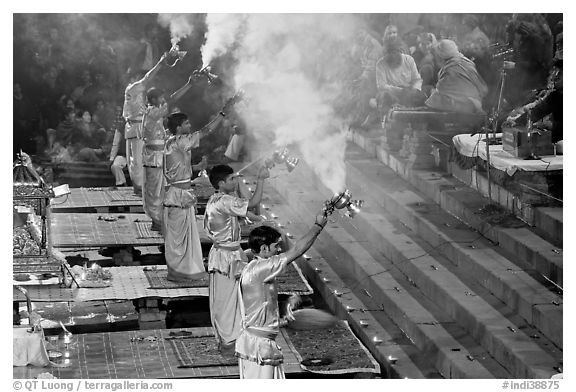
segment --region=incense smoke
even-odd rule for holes
[[[355,17],[350,15],[308,14],[304,15],[286,14],[251,14],[242,17],[243,27],[234,55],[237,62],[235,70],[235,87],[245,90],[250,101],[242,115],[250,130],[262,135],[264,140],[272,133],[276,148],[291,144],[297,145],[305,161],[311,166],[324,184],[333,192],[341,192],[345,187],[345,170],[344,159],[346,136],[342,126],[342,121],[334,107],[343,89],[342,73],[351,65],[342,60],[357,27]],[[235,16],[239,27],[241,21],[240,16]],[[209,34],[219,34],[213,31]]]
[[[162,13],[158,15],[158,21],[163,27],[167,27],[170,31],[172,47],[173,47],[180,42],[180,40],[188,36],[192,33],[194,29],[193,20],[194,14],[178,14]]]
[[[211,62],[213,58],[226,52],[236,40],[236,36],[244,17],[242,15],[234,14],[207,14],[206,21],[207,30],[205,35],[206,41],[201,49],[202,57],[202,67],[208,66]]]

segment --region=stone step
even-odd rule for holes
[[[468,327],[471,331],[480,330],[476,337],[480,340],[486,336],[491,337],[487,340],[495,340],[497,343],[489,342],[485,343],[495,352],[504,351],[500,358],[502,362],[506,362],[503,357],[519,351],[515,348],[519,345],[516,341],[518,335],[511,339],[507,334],[513,333],[504,325],[500,325],[500,330],[496,327],[489,327],[493,324],[493,319],[499,317],[497,312],[486,303],[480,303],[484,307],[485,323],[471,316],[478,310],[473,308],[471,309],[465,304],[471,300],[465,297],[459,298],[453,298],[447,292],[439,303],[444,303],[448,300],[452,300],[454,309],[459,309],[460,314],[456,311],[452,312],[462,318],[462,312],[467,313],[470,320]],[[521,341],[528,346],[533,352],[528,355],[524,355],[525,352],[520,351],[519,355],[514,356],[514,373],[519,377],[539,377],[548,376],[554,373],[553,366],[557,365],[557,361],[548,356],[545,365],[539,367],[537,363],[531,363],[535,357],[534,353],[538,353],[538,362],[542,359],[542,352],[546,357],[545,353],[525,336]],[[363,233],[377,233],[382,223],[381,217],[376,212],[374,215],[379,222],[368,228],[364,227]],[[375,243],[381,244],[386,241],[387,237],[394,236],[393,232],[390,232],[361,245],[365,247]],[[354,244],[346,241],[346,233],[337,232],[337,234],[333,234],[333,230],[329,230],[330,234],[336,237],[336,242],[341,243],[346,242],[347,248]],[[298,193],[298,187],[291,184],[289,188],[283,189],[285,195],[291,191]],[[406,238],[396,238],[396,241],[391,241],[392,244],[403,244],[407,242]],[[465,296],[463,293],[469,292],[464,285],[460,285],[459,293]],[[294,202],[303,203],[304,199],[300,196],[296,196]],[[452,286],[460,283],[457,278],[451,277]],[[404,252],[408,252],[408,255],[414,254],[414,249],[404,249]],[[436,287],[442,287],[444,282],[436,283]],[[421,248],[415,251],[420,254],[424,253]],[[365,184],[369,184],[371,181],[360,181]],[[303,181],[304,176],[300,175],[299,180]],[[370,216],[370,214],[362,214],[361,217]],[[355,226],[357,222],[355,219],[351,225]],[[474,300],[478,303],[478,297]],[[361,175],[354,178],[359,179]],[[353,192],[353,195],[360,195]],[[441,275],[435,272],[434,275]],[[506,313],[511,313],[509,309]],[[315,198],[321,198],[321,195]],[[493,317],[489,319],[488,315]],[[312,210],[307,212],[313,213]],[[507,319],[506,323],[510,324]],[[359,271],[355,271],[357,275]],[[412,247],[409,244],[408,248]],[[480,324],[480,329],[477,325]],[[503,328],[507,329],[504,332]]]
[[[348,174],[348,185],[353,193],[366,195],[399,219],[421,237],[445,255],[469,275],[475,277],[477,281],[526,320],[529,324],[533,325],[558,346],[562,348],[562,318],[563,314],[562,297],[557,295],[502,255],[499,249],[460,221],[443,211],[429,199],[422,197],[392,171],[380,163],[370,159],[363,159],[356,150],[356,158],[350,157],[347,162]],[[380,243],[380,236],[371,240]],[[364,184],[371,184],[370,189]]]
[[[535,222],[536,226],[533,230],[527,225],[518,219],[498,211],[494,214],[478,213],[489,204],[487,199],[460,181],[443,172],[432,170],[419,170],[411,169],[405,160],[390,154],[381,148],[378,139],[364,137],[361,133],[355,132],[350,139],[367,152],[369,156],[376,157],[427,196],[432,199],[445,210],[458,217],[501,246],[508,254],[509,258],[524,268],[533,268],[560,286],[563,284],[562,249],[558,249],[558,244],[562,244],[562,223],[557,218],[563,214],[557,212],[553,215],[549,212],[555,208],[550,206],[547,210],[548,215],[544,216],[540,211],[542,207],[534,209]],[[538,234],[543,232],[554,233],[543,237]],[[547,241],[546,237],[555,239],[554,244]]]
[[[339,318],[348,321],[351,328],[380,364],[383,378],[433,379],[443,377],[402,331],[392,321],[379,306],[362,292],[355,292],[349,289],[350,284],[343,282],[329,264],[313,247],[302,257],[296,261],[314,290],[319,293],[330,309]],[[265,213],[285,217],[293,217],[297,215],[275,190],[268,187],[264,196],[262,206],[266,206]],[[288,220],[283,220],[288,223],[284,226],[296,238],[304,235],[307,228],[300,224],[294,224]]]
[[[327,261],[312,247],[303,257],[296,261],[309,282],[320,295],[332,312],[340,319],[346,320],[354,332],[381,365],[382,378],[402,378],[417,379],[444,378],[426,358],[421,355],[417,348],[406,336],[386,315],[383,311],[365,297],[361,300],[354,292],[348,289],[346,285],[332,269]],[[263,198],[262,206],[266,206],[264,214],[286,217],[296,215],[275,190],[268,187]],[[306,228],[289,223],[284,228],[297,238],[305,233]],[[360,311],[350,312],[352,308]],[[375,342],[374,337],[382,341]]]
[[[330,264],[340,277],[355,278],[355,288],[361,287],[369,292],[376,303],[380,304],[387,314],[406,334],[425,356],[429,358],[444,377],[451,378],[494,378],[507,377],[508,372],[500,365],[460,327],[435,304],[429,300],[406,280],[399,271],[388,271],[364,249],[368,245],[361,243],[348,235],[345,230],[332,223],[324,235],[320,236],[314,246]],[[297,184],[287,181],[280,193],[286,196],[297,215],[290,217],[299,221],[287,223],[287,227],[295,233],[305,232],[309,226],[299,222],[311,219],[314,213],[314,208],[320,205],[321,196],[317,194],[310,198],[313,193],[309,188],[305,193]]]
[[[537,207],[535,210],[535,229],[538,234],[556,246],[563,247],[563,207]]]
[[[383,378],[399,378],[420,379],[443,378],[427,358],[421,355],[418,349],[406,336],[385,314],[382,310],[365,298],[361,299],[352,292],[347,290],[346,286],[319,253],[311,249],[306,254],[311,258],[307,261],[301,260],[297,261],[307,279],[320,294],[331,310],[340,319],[347,320],[353,331],[382,366],[381,372]],[[353,308],[359,311],[348,311]],[[298,231],[297,236],[302,235]]]

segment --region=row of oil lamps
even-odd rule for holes
[[[344,191],[334,194],[331,199],[324,201],[324,209],[325,213],[329,214],[333,213],[336,209],[346,209],[346,215],[353,219],[360,211],[363,205],[363,200],[352,200],[351,192],[346,188]],[[298,162],[297,158],[289,158],[287,148],[281,152],[275,151],[270,161],[277,163],[286,163],[289,173],[293,170],[295,166]],[[376,346],[384,342],[381,338],[376,335],[370,339]],[[391,364],[395,364],[398,359],[388,354],[387,359]],[[336,289],[331,292],[337,297],[341,297],[344,293]],[[359,320],[359,325],[365,328],[369,326],[368,322],[364,320]],[[345,305],[346,311],[350,313],[357,309],[349,305]],[[270,212],[270,218],[276,219],[280,218],[275,214]],[[330,283],[330,279],[323,277],[322,281],[326,284]],[[302,257],[308,261],[312,258],[305,253]],[[321,271],[318,267],[314,267],[314,271],[319,274]],[[288,231],[285,235],[289,238],[294,238]],[[269,211],[270,207],[262,205],[262,208]],[[296,159],[295,164],[289,163],[291,159]],[[285,226],[281,224],[277,225],[281,228]],[[247,180],[243,180],[245,184]],[[252,190],[249,186],[251,192]]]

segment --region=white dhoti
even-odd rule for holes
[[[196,198],[192,191],[171,186],[166,193],[164,199],[163,226],[165,237],[165,257],[168,268],[168,280],[176,280],[197,279],[206,275],[203,260],[200,239],[196,222],[195,208]]]
[[[163,205],[165,180],[162,167],[149,167],[145,166],[144,168],[143,197],[143,205],[144,211],[152,220],[154,225],[161,225],[163,217]]]
[[[135,191],[137,193],[142,193],[143,177],[143,170],[142,155],[144,143],[142,139],[136,138],[126,139],[126,156],[129,174]],[[140,126],[142,125],[137,123],[132,125],[126,124],[126,127],[131,127]]]
[[[241,379],[285,379],[285,375],[282,364],[274,366],[270,365],[259,365],[258,363],[245,359],[239,358],[239,370]]]
[[[126,179],[123,170],[127,165],[126,158],[122,156],[116,156],[111,166],[111,172],[113,173],[115,180],[115,185],[117,186],[126,184]]]
[[[233,276],[226,276],[218,272],[213,272],[209,274],[210,279],[209,284],[209,300],[211,321],[215,334],[220,346],[223,350],[232,349],[241,329],[241,317],[238,302],[238,287],[239,281]]]

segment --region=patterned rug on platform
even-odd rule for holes
[[[238,359],[232,355],[228,356],[222,355],[218,349],[218,345],[215,336],[202,336],[198,337],[188,336],[181,337],[165,338],[170,344],[179,362],[179,367],[193,368],[198,367],[227,366],[238,366]]]
[[[292,294],[309,295],[314,292],[304,277],[299,267],[292,262],[284,273],[277,277],[277,285],[279,294]],[[193,288],[208,287],[209,283],[208,277],[202,279],[185,282],[175,282],[167,280],[167,269],[156,269],[145,267],[144,273],[149,283],[149,289],[164,289]]]
[[[138,233],[138,237],[136,237],[141,239],[146,238],[156,238],[160,239],[164,237],[162,235],[159,231],[155,231],[151,230],[152,221],[135,221],[136,229]]]
[[[132,190],[108,190],[107,193],[111,200],[114,201],[141,201],[142,197],[134,194]]]
[[[279,294],[285,294],[289,295],[293,294],[306,295],[311,295],[313,291],[303,274],[299,266],[295,263],[291,263],[281,275],[277,276],[276,281]]]
[[[189,288],[193,288],[208,287],[209,283],[208,274],[203,278],[201,279],[182,282],[177,282],[171,281],[167,279],[167,269],[157,269],[145,268],[144,271],[146,277],[150,285],[149,288],[152,289],[166,289]]]
[[[281,330],[290,348],[296,355],[303,369],[314,373],[325,374],[364,373],[380,373],[380,366],[351,330],[346,321],[341,321],[332,328],[313,330],[293,330],[289,328],[282,328]]]

